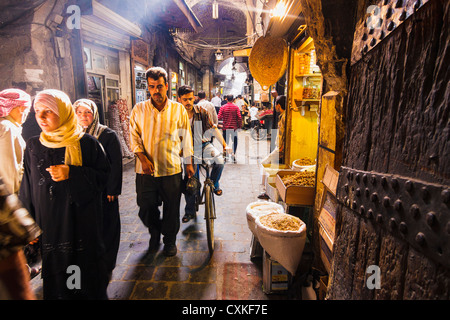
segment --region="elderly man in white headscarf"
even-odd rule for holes
[[[23,172],[23,154],[25,147],[25,142],[21,135],[22,131],[22,124],[26,118],[31,107],[31,98],[27,93],[19,89],[6,89],[0,92],[0,153],[2,156],[2,160],[0,163],[0,175],[6,188],[9,193],[18,193]]]

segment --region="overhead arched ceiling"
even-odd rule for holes
[[[215,53],[217,49],[221,50],[225,59],[232,55],[233,50],[243,47],[247,45],[247,21],[246,8],[242,0],[236,1],[218,1],[218,19],[213,19],[212,14],[212,0],[204,0],[202,1],[191,1],[191,9],[202,24],[202,28],[199,29],[197,33],[190,33],[177,35],[181,41],[181,45],[188,50],[195,50],[194,56],[199,63],[204,66],[215,66]]]

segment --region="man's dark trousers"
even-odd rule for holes
[[[178,231],[180,227],[180,210],[181,188],[181,179],[182,173],[169,176],[155,177],[150,175],[140,174],[136,174],[136,183],[137,203],[139,207],[139,216],[144,225],[148,228],[152,238],[158,238],[161,234],[164,236],[163,241],[165,245],[170,245],[175,244]],[[161,220],[159,207],[161,199],[163,204],[163,214]]]

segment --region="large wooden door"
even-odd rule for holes
[[[363,40],[368,42],[360,47],[359,58],[351,67],[350,84],[345,108],[346,130],[338,189],[339,210],[333,260],[327,297],[331,299],[450,299],[450,136],[449,112],[450,98],[450,53],[449,49],[450,37],[450,2],[442,0],[425,1],[403,1],[411,10],[400,25],[391,25],[392,31],[388,35],[379,33],[371,46],[371,37],[375,38],[376,32],[361,34],[361,38],[355,37],[355,41]],[[379,288],[374,288],[367,284],[374,272],[373,265],[380,274]],[[387,14],[389,7],[395,9],[396,1],[380,1],[381,14]]]

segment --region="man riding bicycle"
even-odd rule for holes
[[[223,153],[218,151],[210,141],[212,136],[215,136],[222,145],[224,152],[230,152],[231,148],[228,147],[219,130],[210,117],[208,111],[194,104],[195,97],[193,89],[187,85],[183,85],[178,90],[178,100],[187,110],[191,126],[194,144],[194,157],[193,161],[195,171],[195,175],[198,179],[199,173],[198,166],[202,160],[212,164],[212,168],[210,178],[214,183],[214,193],[219,196],[223,194],[219,186],[219,182],[224,166],[224,162]],[[195,205],[195,195],[185,194],[185,199],[186,203],[185,210],[185,214],[182,219],[182,222],[187,222],[195,217],[196,212]]]

